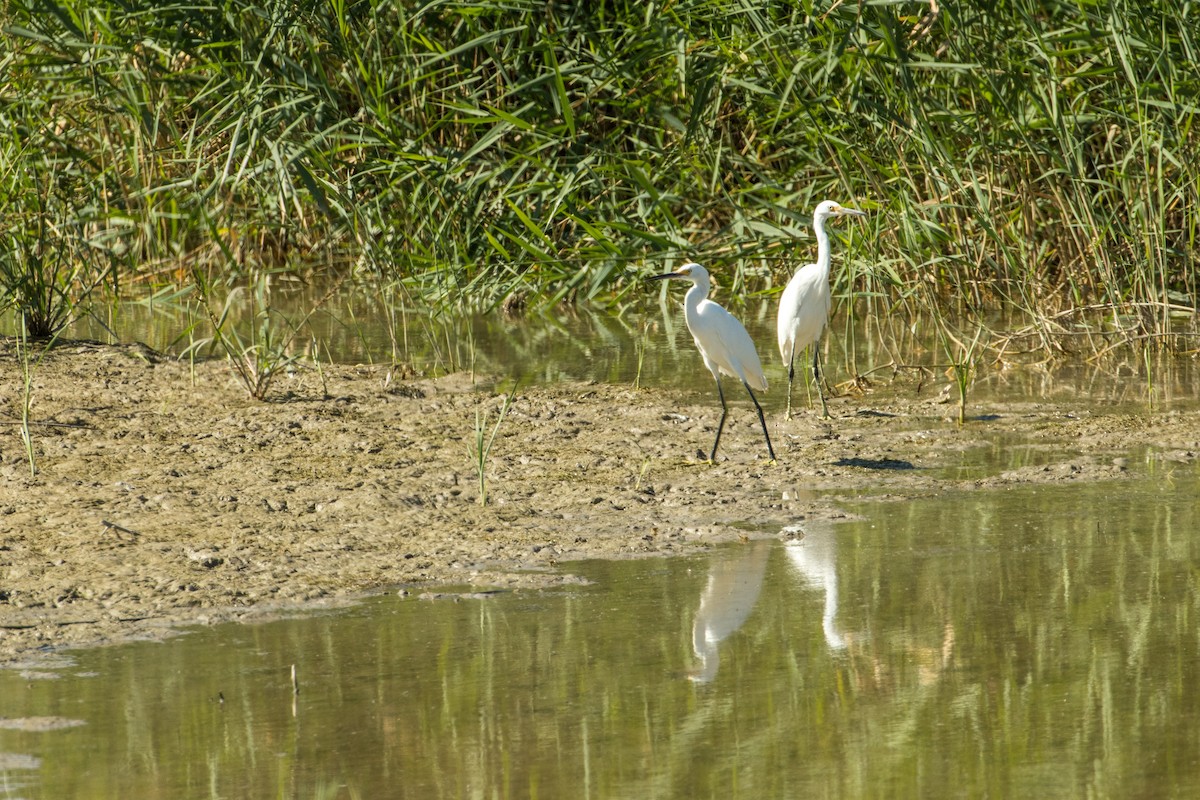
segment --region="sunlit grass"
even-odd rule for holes
[[[497,414],[496,419],[489,433],[488,428],[490,413],[477,406],[475,413],[472,443],[468,443],[468,453],[477,478],[478,504],[486,506],[488,502],[488,496],[486,475],[496,437],[515,396],[519,383],[515,381],[509,393],[505,396]]]
[[[17,360],[20,366],[21,384],[20,405],[21,409],[20,428],[20,437],[25,453],[31,478],[36,477],[37,471],[36,453],[31,428],[33,396],[33,378],[36,366],[40,359],[34,359],[30,351],[30,344],[27,332],[23,330],[17,340]]]
[[[123,4],[69,1],[48,14],[39,4],[15,1],[1,10],[0,153],[0,294],[5,304],[45,316],[48,331],[63,325],[96,287],[116,295],[134,284],[185,286],[196,273],[227,291],[258,274],[286,271],[309,279],[342,276],[389,285],[401,301],[444,309],[489,309],[518,296],[534,308],[585,302],[619,308],[635,297],[649,264],[687,257],[721,268],[733,303],[776,290],[810,251],[808,216],[816,202],[831,197],[871,212],[866,227],[846,233],[833,278],[835,297],[866,299],[875,315],[1004,311],[1024,318],[1041,348],[1080,343],[1076,309],[1099,310],[1121,324],[1089,331],[1091,352],[1130,340],[1173,350],[1194,348],[1200,163],[1194,126],[1200,89],[1191,12],[1166,0],[1134,5],[958,4],[834,4],[809,11],[737,0],[686,0],[656,14],[640,3],[547,6],[543,2],[402,4],[371,0],[350,4]],[[397,330],[395,361],[409,331]]]

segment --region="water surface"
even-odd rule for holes
[[[567,565],[592,584],[567,590],[425,600],[388,593],[352,608],[255,625],[201,628],[169,641],[102,648],[0,675],[0,797],[306,797],[970,797],[1195,796],[1200,790],[1200,729],[1198,611],[1197,470],[1149,459],[1131,481],[956,494],[903,503],[845,502],[860,521],[805,524],[695,557]],[[293,695],[291,665],[296,666],[301,693]]]
[[[271,290],[271,318],[278,335],[287,335],[295,324],[301,329],[287,351],[307,362],[398,364],[427,376],[467,370],[488,381],[519,379],[526,385],[587,381],[681,388],[710,396],[715,390],[687,331],[682,313],[682,287],[653,286],[620,309],[569,306],[551,312],[510,315],[501,312],[450,314],[412,307],[400,293],[346,286],[314,312],[323,288],[283,286]],[[1194,360],[1126,348],[1094,363],[1064,356],[1044,364],[1042,355],[1020,355],[1021,345],[1012,345],[997,362],[995,351],[981,352],[969,396],[971,403],[1036,399],[1077,404],[1081,412],[1097,407],[1136,410],[1194,407],[1200,392],[1200,370]],[[854,309],[839,301],[821,348],[829,382],[837,384],[865,374],[871,389],[863,403],[882,402],[892,390],[932,398],[952,385],[949,357],[931,320],[873,316],[864,306]],[[64,331],[64,336],[112,342],[141,341],[160,351],[191,357],[225,357],[212,345],[206,317],[184,296],[161,295],[95,309]],[[775,345],[776,300],[753,298],[732,307],[752,336],[771,387],[765,407],[782,406],[786,375]],[[246,293],[230,306],[229,322],[249,343],[258,312]],[[0,315],[0,332],[15,333],[12,315]],[[1079,352],[1084,356],[1105,343],[1079,341]],[[997,320],[988,324],[994,330],[1008,330],[1018,323]],[[972,324],[959,320],[955,328],[970,332]]]

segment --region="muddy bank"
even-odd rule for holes
[[[740,537],[770,535],[800,519],[839,517],[838,494],[878,497],[882,501],[1023,483],[1125,479],[1131,472],[1127,458],[1150,445],[1156,458],[1191,460],[1200,449],[1200,414],[1102,414],[1036,403],[972,408],[984,418],[961,428],[953,422],[953,408],[901,387],[831,402],[832,421],[821,422],[810,410],[785,423],[778,389],[765,403],[779,462],[769,465],[756,417],[748,403],[732,409],[717,465],[702,464],[696,450],[710,447],[718,415],[712,397],[605,384],[520,389],[496,438],[485,479],[490,503],[482,507],[471,456],[478,408],[486,411],[489,432],[504,397],[476,389],[468,376],[397,382],[381,367],[326,367],[281,379],[278,403],[249,400],[224,362],[190,364],[162,358],[144,348],[69,344],[52,351],[35,369],[31,398],[36,476],[32,476],[20,432],[22,388],[12,343],[0,343],[0,364],[8,378],[0,392],[0,663],[11,663],[39,648],[165,635],[173,625],[253,617],[312,602],[337,603],[369,591],[405,586],[417,593],[449,584],[518,588],[575,582],[562,561],[684,552]],[[1021,442],[1023,457],[1009,464],[1003,442]],[[963,470],[964,461],[993,466]]]

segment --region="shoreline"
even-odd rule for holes
[[[703,464],[694,452],[709,447],[719,411],[709,399],[671,390],[592,384],[535,387],[517,393],[495,439],[485,478],[490,504],[481,506],[470,452],[479,409],[490,431],[504,396],[476,389],[464,374],[393,384],[382,367],[336,365],[279,379],[286,400],[262,403],[248,398],[223,360],[185,364],[137,347],[65,342],[49,352],[34,372],[32,430],[37,475],[32,477],[20,434],[18,385],[8,394],[0,441],[0,666],[21,663],[35,653],[169,635],[180,626],[256,619],[350,602],[385,590],[454,586],[531,590],[578,581],[560,565],[577,560],[683,554],[768,531],[799,520],[845,517],[837,502],[847,495],[888,502],[946,492],[985,490],[1018,484],[1128,479],[1128,455],[1149,446],[1166,458],[1189,463],[1200,449],[1200,410],[1145,414],[1089,412],[1053,403],[980,404],[971,410],[986,419],[960,427],[952,420],[954,408],[895,390],[829,400],[833,421],[803,409],[788,423],[773,401],[764,403],[779,461],[767,464],[757,418],[749,402],[732,404],[717,464]],[[1037,462],[968,479],[953,467],[1002,440],[1028,442]],[[16,363],[11,344],[0,342],[0,360]]]

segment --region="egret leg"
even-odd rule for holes
[[[821,402],[823,414],[823,418],[827,419],[831,416],[828,411],[822,385],[819,366],[819,349],[816,342],[812,345],[813,353],[813,375]]]
[[[726,419],[728,411],[719,377],[716,380],[719,396],[722,406],[722,413],[709,460],[710,462],[715,464],[715,460],[718,446]]]
[[[787,395],[786,420],[792,420],[792,396],[794,376],[794,353],[788,364],[788,384]]]
[[[763,431],[771,461],[774,462],[776,458],[772,447],[763,412],[761,407],[749,385],[745,382],[742,382],[755,405]]]

